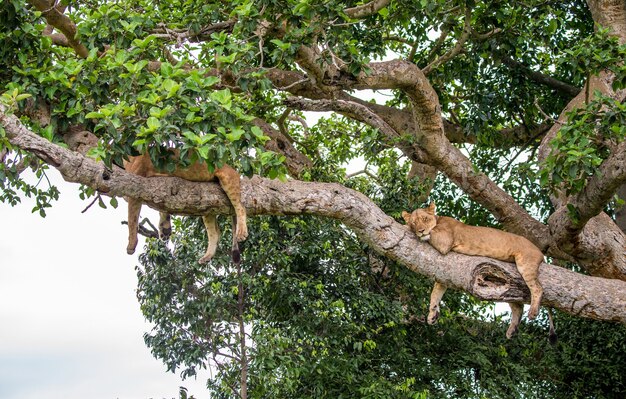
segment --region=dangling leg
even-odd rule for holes
[[[219,181],[222,188],[225,192],[234,208],[237,219],[237,224],[234,233],[237,241],[242,241],[246,239],[248,235],[247,224],[246,211],[241,202],[241,185],[239,173],[229,166],[225,164],[222,168],[216,169],[215,174]]]
[[[519,303],[509,303],[511,310],[511,318],[509,328],[507,329],[506,336],[509,340],[518,330],[521,319],[523,312],[523,304]]]
[[[447,288],[443,283],[435,282],[430,298],[429,313],[427,319],[428,324],[434,324],[437,320],[439,318],[440,312],[439,304],[441,300],[447,289]]]
[[[531,294],[531,299],[530,308],[528,314],[528,319],[533,320],[538,315],[543,293],[543,289],[538,279],[538,273],[539,267],[543,259],[543,255],[540,253],[534,254],[516,257],[516,262],[517,268],[527,285]]]
[[[162,240],[167,241],[169,238],[171,234],[172,229],[171,224],[171,218],[170,214],[164,212],[160,212],[159,229],[159,236]]]
[[[126,198],[128,205],[128,228],[129,232],[127,250],[127,254],[134,254],[138,241],[138,223],[140,211],[142,206],[142,202],[140,200],[132,198]]]
[[[207,233],[207,241],[208,239],[207,249],[205,255],[197,262],[201,263],[205,263],[209,261],[215,255],[220,236],[220,232],[218,224],[217,225],[216,215],[206,215],[202,217]]]

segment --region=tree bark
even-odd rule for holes
[[[410,230],[387,215],[363,194],[334,183],[311,183],[299,181],[280,182],[259,177],[242,180],[242,201],[250,216],[263,214],[284,215],[307,214],[337,219],[353,230],[356,235],[379,253],[397,261],[416,273],[433,278],[451,287],[465,291],[481,299],[500,301],[529,302],[529,291],[514,265],[486,258],[469,256],[453,253],[443,256],[428,244],[420,241]],[[108,170],[103,164],[52,143],[32,133],[14,116],[5,114],[0,106],[0,121],[11,144],[36,155],[60,171],[65,180],[84,184],[111,195],[138,198],[156,209],[176,214],[199,215],[209,213],[231,213],[230,202],[216,183],[194,183],[173,177],[145,178],[130,174],[119,168]],[[626,282],[587,276],[542,263],[539,278],[545,290],[543,304],[577,316],[626,323]]]

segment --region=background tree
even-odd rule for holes
[[[81,183],[81,195],[103,197],[136,196],[157,209],[179,214],[229,213],[228,202],[217,185],[132,176],[117,168],[124,157],[147,151],[162,168],[174,167],[164,154],[166,147],[179,147],[183,164],[201,159],[212,165],[231,164],[248,176],[242,183],[244,204],[253,218],[241,265],[229,265],[226,258],[217,258],[209,269],[194,264],[204,236],[195,219],[177,220],[172,250],[152,240],[140,262],[138,295],[145,314],[156,326],[145,341],[170,369],[193,375],[198,367],[218,366],[219,372],[209,386],[218,397],[242,396],[311,397],[529,397],[622,397],[626,389],[622,373],[626,300],[626,235],[612,217],[621,202],[615,195],[626,180],[625,105],[626,4],[622,1],[556,2],[343,2],[273,1],[203,2],[88,1],[69,4],[45,1],[5,1],[0,12],[3,101],[0,107],[0,181],[3,201],[16,203],[19,190],[36,198],[35,209],[43,214],[59,192],[26,183],[19,174],[30,166],[43,178],[49,166],[57,168],[66,180]],[[443,257],[397,222],[401,211],[415,208],[429,197],[438,203],[440,212],[472,224],[491,225],[528,237],[554,262],[542,266],[540,278],[545,290],[544,305],[560,309],[561,342],[553,349],[536,339],[545,334],[542,320],[525,326],[517,339],[505,343],[504,328],[488,304],[476,300],[529,301],[528,291],[512,264],[454,254]],[[434,327],[424,325],[428,294],[433,277],[461,291],[446,296],[443,319]],[[345,166],[358,158],[364,165],[362,172],[346,175]],[[333,112],[313,125],[303,111]],[[373,89],[388,101],[365,100]],[[583,374],[597,368],[602,374]]]

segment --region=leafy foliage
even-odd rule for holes
[[[626,138],[626,105],[609,97],[598,94],[583,110],[576,109],[570,112],[567,125],[563,126],[551,142],[552,150],[545,163],[545,167],[541,172],[542,183],[547,186],[564,188],[567,195],[578,193],[584,188],[589,177],[594,176],[602,163],[616,147],[620,143]]]

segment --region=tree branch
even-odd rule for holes
[[[501,59],[502,63],[511,69],[518,71],[526,76],[533,81],[540,84],[545,85],[556,90],[560,94],[568,98],[574,98],[581,90],[581,89],[539,72],[534,71],[523,64],[507,56],[502,56]]]
[[[470,160],[449,142],[445,135],[445,129],[437,94],[423,73],[414,64],[399,60],[371,63],[369,73],[359,75],[353,87],[359,89],[363,88],[378,89],[399,89],[404,91],[411,101],[415,123],[414,134],[422,149],[427,153],[432,165],[441,171],[473,199],[489,210],[504,227],[508,231],[525,236],[543,250],[554,256],[563,254],[550,249],[551,240],[548,228],[533,218],[509,195],[482,173],[476,171]]]
[[[162,39],[169,39],[178,43],[187,40],[193,42],[199,42],[209,40],[212,33],[219,32],[231,32],[236,23],[236,20],[226,20],[228,21],[219,22],[202,27],[199,31],[194,31],[190,29],[170,29],[164,24],[159,24],[157,28],[152,31],[155,36]]]
[[[422,69],[423,75],[427,75],[433,70],[447,62],[458,55],[462,50],[465,43],[468,39],[472,32],[471,25],[471,10],[468,6],[465,11],[464,26],[463,31],[457,42],[453,48],[440,57],[437,58],[432,62]]]
[[[287,215],[308,214],[337,219],[354,231],[356,235],[379,253],[401,263],[411,270],[486,300],[529,302],[529,293],[514,265],[480,257],[474,257],[453,253],[443,256],[426,243],[421,242],[407,227],[396,222],[364,195],[335,183],[310,183],[298,181],[283,182],[257,177],[242,180],[242,201],[250,216],[262,214]],[[58,169],[67,181],[81,183],[113,195],[138,198],[157,209],[177,214],[231,213],[229,201],[217,184],[195,183],[176,178],[142,178],[117,168],[110,173],[105,173],[104,165],[48,141],[32,133],[14,116],[4,114],[4,109],[0,109],[0,121],[11,144],[35,154]],[[585,276],[543,263],[539,277],[544,287],[544,304],[578,316],[626,323],[626,282]]]
[[[76,26],[69,17],[62,13],[57,7],[54,0],[52,3],[47,0],[29,0],[29,3],[33,5],[45,17],[48,24],[62,32],[71,48],[82,58],[87,58],[89,52],[87,48],[76,39],[77,31]]]
[[[609,224],[612,228],[602,227],[602,235],[613,234],[612,240],[607,241],[617,245],[618,252],[620,243],[622,249],[620,257],[603,244],[595,243],[603,253],[602,262],[583,262],[587,269],[594,275],[626,280],[626,262],[623,257],[626,247],[626,237],[602,211],[621,185],[626,183],[626,142],[622,142],[611,156],[601,164],[596,173],[588,182],[583,191],[573,197],[568,198],[566,204],[558,208],[550,217],[548,223],[557,244],[569,252],[577,252],[576,245],[585,240],[579,236],[585,231],[590,232],[594,229],[598,229],[597,223],[602,220],[605,224]],[[595,222],[588,226],[587,225],[594,218],[599,218]],[[575,215],[571,215],[570,207],[573,207]],[[591,233],[592,237],[598,235]]]
[[[284,136],[281,132],[273,127],[265,121],[259,118],[255,118],[252,123],[260,128],[271,140],[264,144],[265,149],[266,148],[277,153],[282,154],[286,157],[285,164],[287,167],[291,176],[295,177],[299,177],[302,172],[312,167],[313,165],[312,161],[302,153],[295,148],[289,138]]]
[[[351,19],[361,19],[375,14],[389,4],[391,0],[373,0],[373,1],[354,7],[343,10]]]
[[[601,167],[601,172],[610,176],[605,183],[602,176],[591,178],[585,190],[573,199],[562,196],[553,197],[552,201],[556,210],[549,220],[551,233],[556,239],[555,244],[574,256],[577,263],[592,275],[626,280],[626,236],[608,216],[602,212],[597,212],[598,208],[603,208],[607,201],[607,194],[609,198],[617,190],[618,182],[623,181],[624,144],[620,144],[611,157],[612,161],[606,160]],[[586,93],[600,92],[622,101],[626,96],[626,89],[615,93],[610,85],[616,76],[610,72],[602,72],[597,76],[592,76],[586,84],[589,89],[582,90],[577,96],[572,99],[561,113],[557,121],[543,138],[538,154],[540,162],[544,162],[551,150],[550,142],[566,122],[568,113],[586,103]],[[570,200],[573,208],[581,207],[581,222],[574,224],[570,219],[567,206]],[[589,205],[584,203],[590,199]]]
[[[388,124],[385,120],[365,106],[359,103],[342,100],[307,100],[295,97],[289,97],[283,102],[288,106],[299,110],[316,111],[334,111],[352,118],[379,130],[383,135],[385,144],[391,148],[398,148],[408,157],[413,160],[422,163],[429,163],[427,154],[418,146],[412,144],[407,140],[402,140],[401,134]]]

